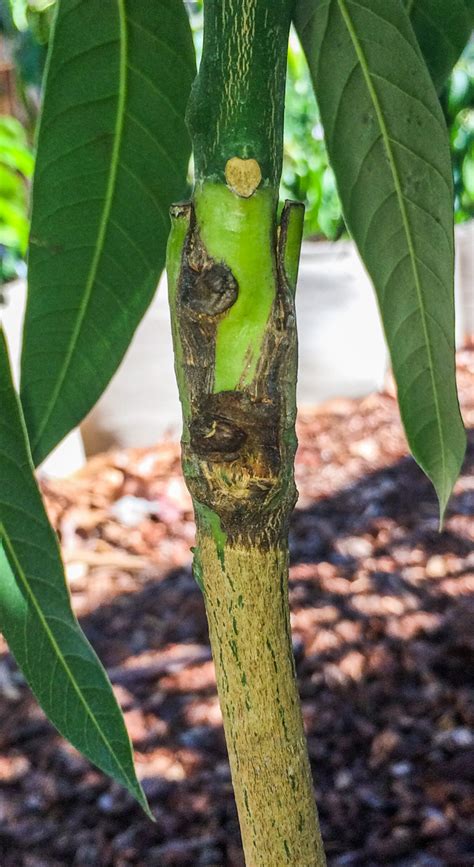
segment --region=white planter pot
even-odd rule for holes
[[[455,276],[456,296],[456,331],[457,345],[462,346],[466,340],[474,336],[474,219],[470,222],[457,226],[455,230],[456,250],[456,272]]]
[[[13,375],[18,388],[19,378],[22,328],[26,297],[25,281],[19,280],[8,285],[6,291],[7,301],[6,305],[0,307],[0,321],[5,332],[8,344]],[[82,467],[85,462],[85,454],[81,435],[79,429],[74,429],[48,457],[40,467],[40,474],[54,478],[59,478],[69,475]]]
[[[335,244],[324,242],[303,244],[296,298],[299,341],[298,401],[300,405],[317,403],[332,397],[355,397],[364,395],[381,388],[388,363],[388,357],[374,292],[353,243],[349,241],[340,241]]]

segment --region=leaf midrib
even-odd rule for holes
[[[417,264],[416,256],[404,199],[390,137],[385,121],[377,93],[371,79],[369,67],[364,51],[359,40],[348,9],[345,0],[336,0],[356,53],[359,60],[368,91],[374,107],[381,131],[394,183],[408,246],[418,300],[420,308],[421,321],[424,335],[435,408],[442,460],[443,476],[443,488],[446,480],[446,459],[440,409],[433,369],[433,363],[420,280]]]
[[[131,788],[135,791],[135,786],[128,773],[119,761],[112,747],[89,707],[62,653],[46,620],[21,566],[4,525],[0,522],[0,538],[7,549],[8,553],[17,575],[20,580],[26,594],[31,603],[49,641],[55,653],[55,659],[61,663],[67,677],[85,710],[86,715],[92,722],[106,748],[113,757],[118,767]]]
[[[122,141],[126,104],[127,56],[127,30],[125,0],[116,0],[118,9],[120,36],[119,43],[119,83],[117,109],[117,115],[114,132],[114,142],[111,158],[110,172],[107,185],[105,200],[99,227],[96,246],[84,292],[82,297],[78,316],[59,375],[44,414],[42,423],[39,425],[37,434],[31,446],[34,455],[52,415],[67,374],[74,352],[77,340],[82,327],[96,277],[104,245],[107,228],[113,200],[117,175],[120,161],[119,157]]]

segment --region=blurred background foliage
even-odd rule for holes
[[[42,79],[48,42],[56,0],[0,0],[0,283],[23,272],[28,228],[28,195],[33,166],[34,137],[39,111]],[[333,173],[328,163],[323,131],[305,60],[295,34],[291,33],[289,50],[285,124],[284,163],[280,196],[305,201],[305,237],[335,240],[346,233]],[[474,217],[474,41],[470,42],[450,79],[441,98],[450,134],[455,190],[455,218],[458,223]],[[202,0],[187,0],[199,57],[202,41]]]
[[[296,34],[292,31],[289,44],[286,96],[284,155],[281,190],[282,197],[305,202],[305,237],[320,237],[335,240],[343,233],[345,228],[333,173],[330,167],[324,140],[324,134],[306,62]]]
[[[26,131],[20,122],[13,116],[0,116],[0,281],[4,282],[18,275],[21,270],[21,264],[26,253],[29,226],[28,219],[28,185],[33,173],[34,160],[32,151],[28,144]]]
[[[462,222],[474,218],[474,42],[472,38],[452,75],[442,98],[442,102],[450,134],[455,190],[455,212],[456,222]]]
[[[34,136],[40,105],[41,84],[53,11],[54,0],[0,0],[0,285],[24,273],[29,224],[28,215],[29,191],[34,165]]]

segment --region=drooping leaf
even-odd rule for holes
[[[425,0],[403,0],[432,78],[438,92],[441,90],[470,37],[474,23],[474,0]]]
[[[442,514],[460,469],[465,449],[465,435],[459,410],[455,380],[454,345],[453,236],[453,194],[448,137],[437,97],[405,10],[399,0],[305,0],[298,9],[297,26],[314,81],[331,162],[336,175],[345,218],[375,286],[397,384],[402,419],[413,455],[436,487]]]
[[[86,0],[59,0],[47,74],[34,183],[29,262],[29,285],[23,349],[21,395],[35,463],[39,462],[92,407],[115,371],[154,292],[164,264],[169,225],[168,206],[185,192],[190,143],[183,118],[195,70],[194,52],[189,24],[182,0]]]
[[[20,403],[13,386],[4,334],[0,331],[0,629],[42,708],[61,734],[101,769],[126,787],[148,813],[148,805],[135,774],[131,746],[121,713],[105,671],[83,633],[72,611],[56,536],[49,523],[35,479]]]

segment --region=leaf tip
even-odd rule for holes
[[[441,497],[438,491],[436,491],[438,499],[439,511],[438,533],[440,534],[443,532],[446,512],[447,506],[450,498],[450,494],[446,499]]]
[[[143,810],[148,819],[155,824],[157,820],[153,814],[150,806],[145,794],[142,788],[139,784],[139,791],[135,795],[137,801]]]
[[[441,478],[437,478],[432,474],[422,467],[424,471],[430,479],[434,487],[438,499],[439,509],[439,524],[438,529],[440,533],[443,532],[446,512],[455,485],[461,472],[466,451],[467,441],[466,432],[462,426],[462,439],[459,443],[456,459],[454,460],[452,465]]]

